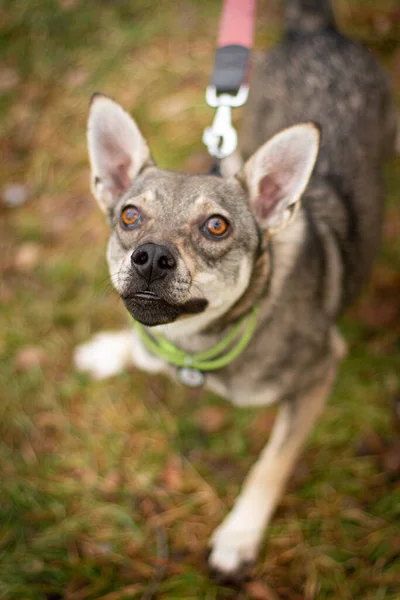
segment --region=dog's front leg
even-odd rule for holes
[[[223,522],[215,531],[211,539],[212,550],[209,559],[210,565],[220,577],[233,578],[239,575],[242,568],[255,559],[265,530],[282,493],[302,446],[307,438],[316,420],[321,413],[329,393],[336,369],[333,365],[323,381],[308,394],[286,402],[281,406],[269,441],[248,475],[232,510]]]
[[[74,362],[77,370],[88,373],[93,377],[97,379],[101,379],[115,375],[122,371],[129,366],[134,366],[145,371],[152,373],[159,373],[166,370],[166,363],[162,360],[150,354],[143,345],[137,333],[133,329],[121,331],[104,331],[95,335],[87,342],[75,348],[74,355]]]

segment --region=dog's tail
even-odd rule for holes
[[[336,26],[332,7],[331,0],[287,0],[286,7],[285,24],[288,35],[305,34],[309,34],[329,30],[336,30]]]

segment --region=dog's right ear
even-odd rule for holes
[[[114,205],[116,201],[130,186],[136,176],[146,164],[152,164],[150,152],[147,144],[134,121],[126,111],[116,102],[110,98],[101,94],[95,94],[92,98],[88,121],[88,144],[92,173],[92,190],[103,211],[107,213]]]

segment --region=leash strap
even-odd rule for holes
[[[242,84],[246,81],[248,70],[251,49],[253,45],[254,27],[256,0],[225,0],[222,12],[213,73],[211,83],[215,86],[217,95],[225,93],[235,96],[238,92]]]
[[[210,155],[218,159],[224,158],[233,153],[237,146],[237,133],[232,124],[231,113],[231,108],[241,106],[246,102],[248,95],[248,86],[246,82],[248,71],[251,47],[252,47],[255,16],[256,0],[224,0],[214,66],[211,83],[206,92],[206,101],[209,106],[217,109],[212,125],[204,130],[203,141],[207,147]]]

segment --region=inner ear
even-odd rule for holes
[[[267,219],[272,213],[275,207],[276,203],[280,201],[282,197],[282,189],[277,180],[271,175],[267,174],[262,177],[259,183],[259,191],[254,203],[254,209],[257,215],[261,219]]]
[[[112,141],[106,142],[104,146],[108,146],[106,153],[110,156],[119,157],[117,163],[111,167],[111,161],[110,159],[109,172],[109,176],[112,181],[112,185],[113,193],[118,196],[128,189],[132,182],[132,180],[129,174],[132,169],[132,157],[129,156],[121,151]],[[102,183],[101,179],[97,176],[95,179]]]
[[[93,98],[90,110],[88,124],[88,139],[89,153],[92,171],[93,192],[101,207],[106,212],[111,209],[118,199],[131,185],[134,179],[147,164],[152,164],[149,148],[135,122],[123,108],[112,99],[97,93]]]

